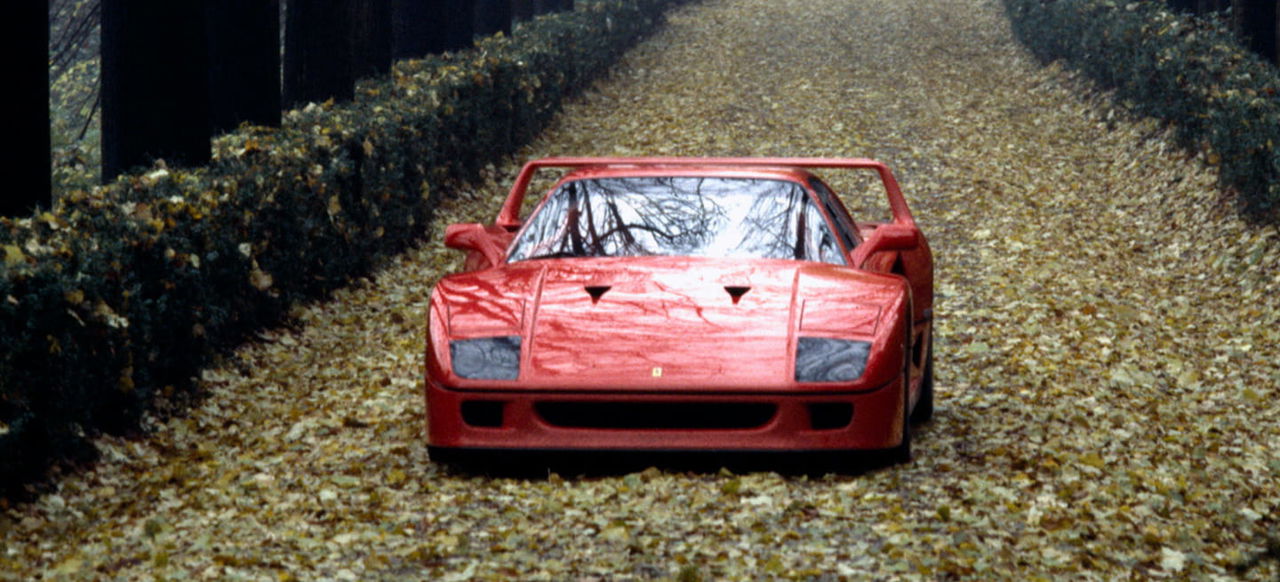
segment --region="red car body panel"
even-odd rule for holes
[[[450,229],[445,242],[469,251],[466,272],[442,278],[431,295],[426,360],[428,443],[433,451],[477,449],[600,450],[836,450],[885,449],[897,445],[903,436],[906,408],[918,399],[932,315],[932,258],[890,171],[871,160],[814,159],[552,158],[526,164],[493,226]],[[843,250],[856,265],[836,265],[802,260],[648,256],[528,259],[505,263],[506,252],[524,222],[518,215],[533,172],[547,168],[570,168],[557,184],[594,178],[686,176],[780,180],[800,184],[813,196],[809,167],[877,171],[885,185],[894,225],[859,224],[856,247]],[[802,337],[845,339],[871,344],[865,369],[856,380],[845,382],[796,381],[797,341]],[[519,338],[519,375],[510,379],[466,379],[453,371],[451,341],[497,337]],[[867,254],[876,236],[901,238],[883,251]]]

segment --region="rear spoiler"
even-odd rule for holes
[[[886,165],[879,161],[861,158],[723,158],[672,157],[554,157],[530,161],[524,165],[512,187],[496,221],[497,226],[510,230],[518,229],[521,224],[519,214],[529,184],[537,170],[553,168],[571,169],[594,166],[603,167],[678,167],[701,166],[725,168],[792,168],[815,169],[863,169],[876,171],[882,180],[895,223],[914,226],[914,221],[896,180]]]

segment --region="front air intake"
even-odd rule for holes
[[[851,423],[853,415],[853,406],[849,403],[832,402],[830,403],[812,403],[808,405],[811,428],[815,430],[829,430],[845,428]]]
[[[468,425],[475,427],[497,428],[503,426],[503,413],[504,403],[495,401],[466,401],[461,404],[461,415],[464,422]]]
[[[647,402],[643,403],[583,402],[543,402],[535,405],[536,412],[546,423],[563,428],[649,430],[724,430],[757,428],[769,422],[776,413],[776,405],[764,403],[706,402]]]

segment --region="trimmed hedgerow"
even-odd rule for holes
[[[86,437],[99,432],[131,432],[157,396],[190,391],[197,369],[256,329],[280,321],[289,305],[321,295],[366,272],[419,237],[442,190],[527,143],[554,114],[562,98],[582,88],[658,22],[664,10],[684,0],[602,0],[524,24],[517,38],[489,38],[467,51],[398,64],[388,78],[362,83],[352,104],[314,105],[289,114],[283,129],[247,128],[219,141],[218,152],[209,166],[190,170],[149,169],[130,174],[99,190],[70,192],[52,211],[21,220],[0,219],[0,494],[40,476],[50,463],[91,454]]]
[[[1015,34],[1038,57],[1046,61],[1058,60],[1111,89],[1137,113],[1171,122],[1183,147],[1205,151],[1210,162],[1220,164],[1221,185],[1235,191],[1244,214],[1256,220],[1275,221],[1280,215],[1280,99],[1280,71],[1238,45],[1233,36],[1221,23],[1171,12],[1162,3],[1149,1],[1083,0],[1004,0]]]

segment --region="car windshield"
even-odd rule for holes
[[[845,259],[828,223],[801,184],[781,180],[713,177],[625,177],[576,180],[562,184],[530,219],[528,224],[511,248],[508,261],[566,257],[669,256],[788,259],[845,264]]]

